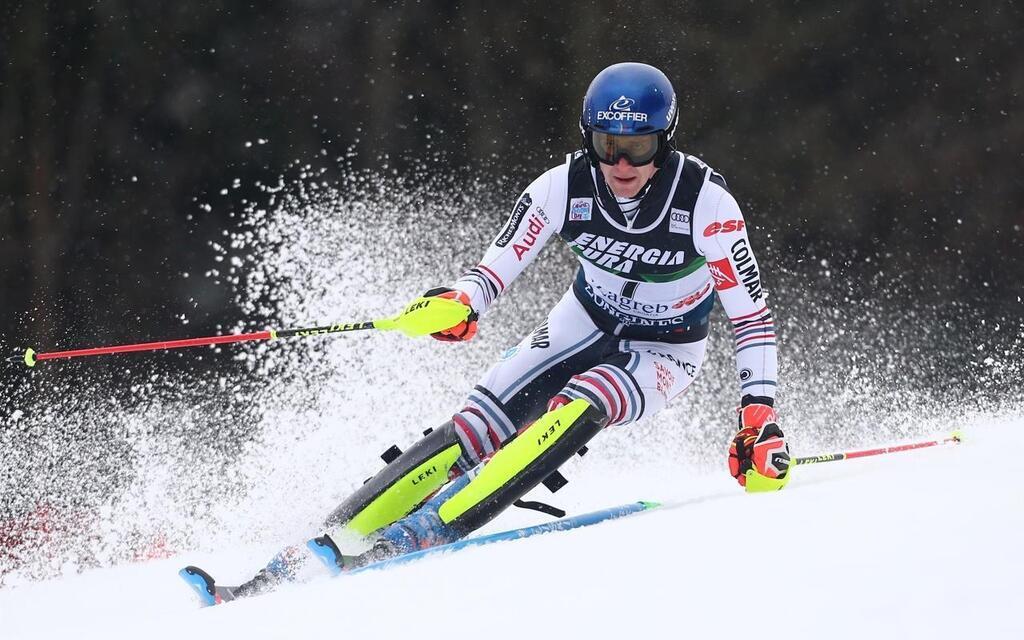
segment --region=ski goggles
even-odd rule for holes
[[[604,164],[615,165],[622,156],[631,166],[640,166],[648,164],[655,160],[661,150],[664,143],[662,132],[639,135],[618,135],[605,133],[597,131],[589,131],[587,135],[588,151],[593,158]]]

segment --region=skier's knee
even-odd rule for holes
[[[606,415],[610,425],[618,425],[636,422],[644,412],[644,395],[637,382],[627,370],[613,364],[602,364],[572,377],[569,381],[548,403],[549,411],[577,399],[582,399]]]
[[[467,471],[492,455],[514,434],[513,430],[502,425],[508,420],[502,421],[470,404],[453,415],[452,420],[454,431],[458,437],[463,447],[464,455],[459,462],[460,467],[463,471]]]

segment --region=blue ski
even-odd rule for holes
[[[341,574],[352,575],[361,572],[388,568],[415,561],[434,554],[457,551],[469,547],[486,545],[498,542],[521,539],[541,534],[584,527],[605,521],[656,508],[660,503],[645,501],[640,501],[562,519],[552,522],[460,540],[450,543],[416,551],[381,560],[346,571],[341,570],[338,561],[338,549],[327,535],[308,541],[307,546],[316,557],[335,575]]]
[[[660,507],[659,503],[643,501],[618,506],[542,524],[465,539],[377,561],[351,570],[342,571],[337,560],[342,554],[327,535],[308,541],[306,546],[334,575],[343,574],[350,575],[365,571],[384,569],[415,561],[430,555],[456,551],[469,547],[525,538],[540,534],[584,527]],[[206,607],[232,601],[242,595],[234,593],[238,586],[221,586],[216,584],[212,576],[198,567],[189,566],[179,571],[179,575],[198,597],[202,606]]]

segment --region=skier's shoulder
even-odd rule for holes
[[[722,192],[730,193],[725,177],[697,156],[685,153],[681,151],[676,151],[684,160],[683,171],[688,172],[697,177],[704,183],[703,187],[713,193],[718,194]]]
[[[533,185],[545,187],[551,189],[552,193],[561,193],[563,197],[573,176],[589,168],[589,164],[581,151],[565,154],[562,162],[548,169],[534,180]]]
[[[565,186],[570,170],[570,162],[565,161],[549,168],[534,179],[528,188],[529,190],[537,192],[548,193],[552,195],[556,195],[561,192],[564,197]]]
[[[558,214],[564,209],[569,189],[570,176],[578,163],[574,160],[578,154],[567,154],[563,162],[548,169],[533,180],[524,192],[531,197],[531,203],[535,203],[539,207],[547,210],[553,222],[560,222]],[[560,228],[561,224],[556,224],[556,228]]]
[[[724,177],[696,156],[686,155],[686,165],[691,171],[698,172],[701,183],[693,214],[693,228],[698,229],[708,229],[718,224],[723,224],[729,220],[735,227],[743,218],[739,206],[728,187]],[[700,254],[705,254],[707,247],[702,245],[717,238],[694,235]]]

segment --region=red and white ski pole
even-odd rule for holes
[[[315,336],[365,330],[398,330],[409,336],[423,336],[450,328],[467,319],[472,310],[457,300],[437,297],[419,297],[393,317],[364,322],[338,323],[330,325],[278,330],[267,330],[259,332],[118,345],[39,353],[29,347],[24,353],[6,360],[13,362],[22,362],[30,368],[42,361],[135,352],[163,350],[254,341],[274,340],[282,338]]]
[[[962,439],[961,431],[954,431],[949,437],[942,439],[894,446],[839,453],[835,453],[793,458],[792,465],[797,466],[842,460],[893,453],[929,447],[959,443]]]

